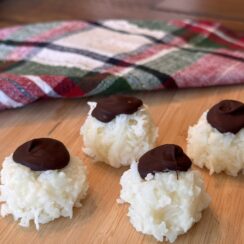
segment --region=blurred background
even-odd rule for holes
[[[97,19],[114,18],[141,19],[163,19],[182,18],[205,19],[217,21],[234,30],[244,31],[244,0],[0,0],[0,26],[9,26],[17,23],[22,24],[53,20],[78,19],[93,20]]]

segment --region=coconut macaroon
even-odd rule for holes
[[[88,156],[92,157],[96,161],[104,162],[112,166],[117,168],[121,166],[128,165],[134,160],[136,160],[145,152],[152,148],[155,144],[158,129],[155,126],[148,112],[147,107],[143,105],[142,101],[134,97],[126,96],[111,96],[101,100],[97,103],[93,102],[89,102],[90,110],[87,118],[84,124],[81,128],[81,134],[83,137],[85,148],[82,149]]]
[[[36,229],[39,229],[39,224],[44,224],[62,216],[72,218],[73,211],[73,207],[81,207],[80,200],[85,197],[88,187],[86,170],[82,163],[78,158],[71,156],[63,144],[59,141],[49,138],[38,138],[27,142],[18,147],[15,152],[4,160],[1,172],[0,198],[1,206],[1,217],[11,214],[15,220],[20,220],[20,225],[28,228],[30,220],[34,220]]]
[[[242,102],[231,100],[223,100],[215,105],[208,111],[204,112],[197,123],[193,126],[189,128],[187,142],[188,140],[187,148],[187,152],[193,161],[193,163],[199,166],[208,168],[211,174],[223,171],[229,175],[236,176],[241,170],[243,173],[244,165],[244,105]]]
[[[191,160],[187,157],[179,146],[171,144],[167,144],[155,148],[146,153],[139,159],[139,163],[135,162],[132,163],[130,169],[123,174],[120,181],[122,188],[120,194],[120,198],[117,202],[122,203],[126,202],[130,204],[128,214],[131,223],[137,231],[154,236],[159,241],[167,240],[174,242],[178,235],[182,234],[188,231],[195,222],[199,221],[202,215],[201,212],[210,204],[210,198],[205,190],[203,180],[198,172],[190,169],[191,165]]]

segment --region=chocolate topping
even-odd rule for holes
[[[17,163],[21,164],[30,168],[31,170],[36,171],[54,170],[63,168],[69,163],[70,157],[69,153],[63,143],[57,140],[49,138],[37,138],[39,139],[34,139],[26,142],[18,147],[15,151],[13,155],[13,160]]]
[[[98,102],[97,105],[94,110],[93,110],[91,115],[101,122],[103,122],[107,123],[114,119],[117,115],[124,114],[132,114],[137,111],[139,107],[143,105],[142,101],[139,99],[135,97],[127,96],[115,95],[117,96],[111,96],[103,99]]]
[[[216,128],[219,132],[223,133],[230,132],[235,134],[239,132],[243,127],[244,129],[244,105],[242,102],[231,100],[223,100],[212,107],[207,114],[207,119],[208,123],[212,125],[212,127]]]
[[[139,159],[138,170],[140,175],[143,179],[150,173],[154,174],[158,172],[177,171],[186,171],[190,168],[192,163],[190,159],[183,151],[179,146],[172,144],[166,144],[157,147],[151,150],[146,153]]]

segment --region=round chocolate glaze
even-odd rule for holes
[[[177,145],[171,144],[166,144],[157,147],[151,150],[146,153],[139,159],[138,168],[139,173],[142,179],[143,178],[144,179],[149,173],[154,174],[158,172],[179,171],[186,171],[190,168],[192,163],[189,157],[183,152],[182,148]]]
[[[244,103],[238,101],[232,100],[223,100],[215,105],[208,111],[207,116],[207,120],[210,125],[215,128],[220,132],[223,133],[230,132],[235,134],[239,132],[243,127],[244,129]]]
[[[13,160],[17,163],[21,164],[29,168],[34,171],[41,171],[61,169],[65,167],[70,161],[70,156],[68,151],[62,142],[54,139],[48,138],[37,138],[26,142],[18,147],[13,154]]]
[[[135,97],[118,95],[114,95],[100,100],[97,104],[95,108],[92,112],[91,115],[101,122],[103,122],[107,123],[113,120],[117,115],[124,114],[132,114],[137,111],[139,107],[143,105],[143,102],[139,99]]]

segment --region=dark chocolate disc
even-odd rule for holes
[[[230,132],[235,134],[239,132],[243,127],[244,129],[244,104],[241,102],[233,100],[223,100],[215,105],[208,111],[207,116],[207,120],[209,124],[220,132],[223,133]]]
[[[183,152],[182,148],[177,145],[171,144],[166,144],[157,147],[151,150],[146,153],[139,159],[138,170],[140,175],[143,179],[150,173],[154,174],[158,172],[177,171],[186,171],[190,168],[192,163],[189,157]]]
[[[70,160],[70,156],[68,151],[62,142],[54,139],[48,138],[38,138],[26,142],[18,147],[15,151],[13,155],[13,160],[18,163],[30,168],[31,170],[36,171],[55,170],[64,168],[68,164]]]
[[[137,111],[139,107],[143,105],[142,101],[139,99],[135,97],[118,95],[114,95],[100,100],[97,104],[91,115],[101,122],[103,122],[107,123],[113,120],[117,115],[124,114],[132,114]]]

